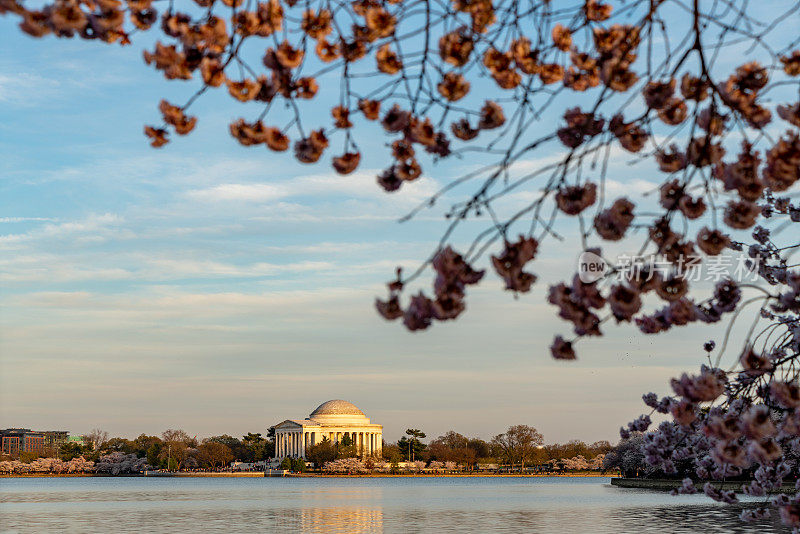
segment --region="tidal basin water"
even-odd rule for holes
[[[659,533],[682,533],[785,532],[775,521],[753,525],[741,524],[737,517],[741,509],[715,504],[700,496],[672,497],[664,493],[614,488],[607,478],[213,478],[93,478],[0,478],[0,530],[4,532],[258,532],[383,533],[434,532],[483,533]]]

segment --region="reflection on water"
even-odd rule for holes
[[[341,508],[315,508],[300,510],[300,524],[302,532],[349,533],[366,533],[383,532],[383,515],[381,510]]]
[[[609,525],[618,525],[618,532],[649,532],[691,533],[747,533],[790,532],[781,528],[780,522],[775,518],[775,522],[767,522],[753,525],[741,522],[738,517],[745,506],[724,507],[720,506],[689,505],[675,507],[661,506],[649,508],[622,508],[609,513]],[[667,531],[662,529],[668,525]]]
[[[523,533],[661,534],[668,533],[785,533],[775,521],[750,526],[738,522],[739,508],[714,504],[700,496],[671,497],[667,494],[611,487],[605,478],[367,478],[249,479],[155,478],[22,478],[0,480],[0,532],[68,531],[73,532],[245,532],[392,533],[396,532]]]

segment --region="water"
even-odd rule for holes
[[[742,524],[737,517],[741,508],[718,505],[701,496],[672,497],[665,493],[614,488],[607,478],[99,478],[0,478],[0,532],[226,532],[415,533],[419,532],[576,534],[629,533],[759,533],[784,532],[775,521],[756,525]]]

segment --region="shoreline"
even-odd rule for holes
[[[471,477],[475,478],[484,477],[492,477],[501,478],[505,477],[526,478],[573,478],[577,477],[584,478],[595,478],[612,477],[612,474],[606,474],[590,472],[574,472],[576,473],[552,474],[493,473],[408,473],[410,474],[398,473],[394,474],[390,473],[343,474],[312,473],[298,473],[288,474],[287,476],[297,477],[320,478],[425,478],[448,477]]]
[[[411,473],[407,474],[399,473],[395,474],[389,473],[335,474],[321,473],[267,473],[259,471],[246,471],[242,472],[209,472],[145,473],[112,475],[105,473],[100,474],[86,473],[46,473],[4,474],[0,475],[0,479],[15,478],[60,478],[89,477],[118,478],[606,478],[613,477],[613,473],[585,472],[554,474],[487,473]]]
[[[615,477],[611,479],[611,485],[619,488],[628,489],[635,489],[659,491],[669,491],[682,487],[682,480],[674,479],[656,479]],[[733,491],[737,493],[743,493],[742,485],[750,482],[746,480],[734,481],[710,481],[696,481],[695,484],[700,493],[702,493],[702,487],[705,482],[710,482],[717,488],[726,491]],[[768,494],[787,493],[796,493],[795,483],[785,483],[780,489],[766,491]]]

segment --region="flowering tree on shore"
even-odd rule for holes
[[[78,473],[92,473],[95,469],[95,462],[85,460],[82,456],[67,461],[63,461],[57,458],[37,458],[29,463],[25,463],[17,460],[7,461],[0,462],[0,474],[12,474],[47,473],[63,474]]]
[[[634,477],[647,475],[657,470],[653,467],[645,462],[643,450],[643,436],[638,432],[624,439],[613,449],[604,456],[602,468],[608,470],[617,470],[621,473],[623,477]]]
[[[122,452],[114,452],[112,453],[100,456],[99,460],[95,463],[95,471],[98,473],[106,473],[114,475],[139,473],[149,468],[146,458],[139,457],[135,454],[126,454]]]
[[[798,3],[752,3],[745,0],[520,1],[516,0],[309,0],[193,0],[58,0],[35,9],[20,0],[0,0],[0,14],[17,17],[21,30],[35,37],[79,38],[126,45],[148,30],[161,38],[143,59],[166,78],[196,84],[183,102],[159,102],[162,122],[144,127],[151,145],[164,147],[174,135],[188,135],[202,118],[192,115],[192,104],[209,91],[226,91],[243,112],[228,128],[239,144],[293,154],[302,164],[318,163],[328,151],[334,171],[348,175],[361,164],[361,141],[379,128],[387,137],[386,166],[373,185],[395,195],[437,161],[480,154],[487,164],[454,178],[406,218],[450,201],[440,244],[411,273],[398,269],[385,298],[377,301],[377,312],[415,332],[458,317],[466,310],[466,291],[486,276],[478,264],[485,259],[510,293],[528,293],[538,279],[531,268],[540,249],[564,240],[557,223],[575,228],[582,248],[592,252],[574,277],[550,284],[547,299],[573,330],[552,340],[551,353],[556,359],[576,359],[576,343],[602,334],[615,323],[632,323],[646,336],[689,325],[752,320],[728,361],[728,336],[705,346],[701,371],[672,380],[673,397],[644,396],[649,409],[673,418],[642,438],[647,462],[669,474],[677,461],[694,461],[696,478],[716,480],[736,475],[749,477],[746,491],[757,496],[797,475],[800,446],[800,389],[796,381],[800,335],[800,274],[792,258],[799,246],[800,205],[793,201],[800,172],[800,64]],[[643,166],[658,201],[610,196],[613,163],[622,160]],[[738,252],[751,282],[727,272],[706,295],[693,273]],[[772,500],[787,525],[800,529],[800,499],[782,495]],[[337,101],[324,121],[306,104],[332,92]],[[649,414],[630,424],[621,434],[647,431]],[[703,490],[716,500],[736,500],[710,483]],[[743,515],[754,520],[770,512],[766,504]],[[431,272],[431,290],[418,290],[418,278]],[[478,221],[486,223],[463,243],[457,240]],[[560,117],[552,129],[542,124],[549,113]],[[624,252],[629,260],[608,257],[611,250]],[[336,75],[341,83],[319,84]],[[690,479],[681,491],[695,490]]]
[[[590,460],[588,460],[581,455],[570,458],[566,458],[558,461],[557,465],[566,470],[578,471],[597,470],[603,469],[603,465],[604,455],[601,454]]]
[[[149,468],[145,458],[141,458],[134,454],[127,454],[120,452],[114,452],[109,454],[101,455],[97,462],[88,461],[81,457],[76,458],[66,461],[56,458],[38,458],[26,464],[17,460],[0,462],[0,474],[18,474],[49,473],[58,474],[81,473],[97,473],[114,475],[139,473]]]
[[[364,466],[367,470],[372,470],[380,472],[389,472],[391,469],[391,463],[384,460],[372,457],[367,457],[363,460]]]
[[[366,473],[367,469],[361,459],[352,457],[348,458],[341,458],[325,463],[322,469],[325,472],[334,473],[357,474]]]

